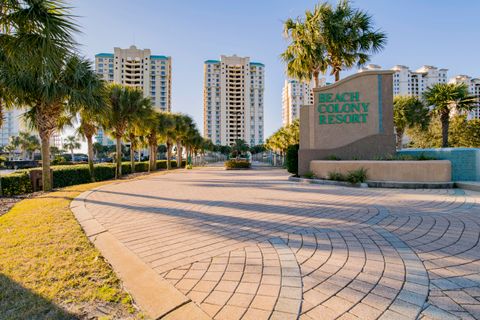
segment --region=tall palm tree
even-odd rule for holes
[[[286,64],[286,72],[289,77],[304,81],[309,82],[313,79],[315,87],[319,87],[319,74],[326,72],[328,66],[326,61],[324,45],[320,37],[318,25],[319,17],[322,8],[317,8],[312,12],[308,10],[305,13],[305,18],[287,19],[284,23],[284,35],[290,42],[285,52],[281,54],[281,58]]]
[[[386,34],[374,28],[372,18],[368,13],[352,7],[349,0],[340,0],[335,8],[330,3],[325,3],[315,6],[313,12],[306,11],[305,18],[289,19],[284,23],[284,32],[290,41],[289,45],[282,55],[283,60],[287,65],[287,75],[296,79],[309,81],[313,78],[315,82],[315,86],[318,87],[318,76],[320,72],[325,73],[330,66],[331,74],[335,76],[335,81],[340,80],[340,72],[345,69],[349,69],[356,65],[360,66],[368,62],[371,54],[381,51],[386,43]]]
[[[71,135],[64,139],[63,144],[63,148],[70,151],[71,153],[71,161],[73,162],[75,161],[74,156],[74,150],[82,148],[81,147],[81,145],[79,141],[78,140],[77,136]]]
[[[108,107],[105,112],[107,112],[103,127],[110,132],[115,139],[116,143],[116,178],[121,177],[121,167],[122,155],[121,150],[122,140],[130,123],[133,123],[139,116],[149,112],[152,107],[152,101],[148,98],[144,98],[142,91],[135,88],[118,85],[114,84],[115,85],[110,85],[108,95]]]
[[[401,149],[404,132],[407,128],[411,128],[418,125],[424,130],[428,126],[430,118],[428,106],[427,108],[420,99],[414,96],[394,96],[393,119],[396,133],[397,149]]]
[[[335,76],[335,81],[340,80],[340,72],[345,69],[350,69],[356,65],[359,66],[363,65],[370,60],[370,56],[382,50],[386,43],[386,34],[374,27],[372,16],[366,12],[352,7],[350,0],[340,0],[334,9],[328,4],[324,4],[317,7],[321,10],[320,19],[320,34],[323,41],[328,65],[331,67],[331,74]]]
[[[101,126],[103,120],[105,119],[107,106],[106,89],[106,85],[94,72],[89,62],[84,61],[81,72],[89,73],[91,91],[89,93],[91,96],[90,103],[86,104],[82,104],[79,106],[78,115],[80,119],[80,124],[77,130],[78,134],[84,137],[87,143],[87,149],[89,170],[92,182],[96,181],[95,180],[94,165],[93,160],[94,156],[93,137],[97,132]]]
[[[171,170],[171,165],[170,161],[171,159],[172,143],[172,139],[173,131],[175,127],[174,118],[173,114],[166,112],[160,112],[158,116],[157,123],[157,133],[161,141],[165,143],[167,148],[166,152],[167,162],[167,170]]]
[[[442,147],[448,147],[448,135],[451,112],[454,110],[458,112],[468,111],[478,106],[479,102],[475,96],[469,94],[468,86],[466,84],[444,83],[439,83],[429,87],[428,87],[424,93],[424,99],[428,106],[432,107],[432,114],[440,117],[442,128]]]
[[[74,45],[73,34],[78,30],[69,13],[69,8],[60,0],[10,0],[2,2],[2,14],[0,18],[0,27],[4,32],[0,33],[0,55],[2,62],[0,66],[0,88],[6,88],[14,98],[17,104],[27,107],[29,116],[40,135],[42,146],[42,166],[43,188],[45,192],[51,190],[49,146],[50,136],[58,125],[58,120],[67,107],[71,106],[71,102],[78,99],[76,92],[86,83],[82,83],[82,75],[74,72],[75,60],[71,58]]]

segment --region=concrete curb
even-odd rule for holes
[[[311,179],[303,178],[292,176],[291,175],[288,179],[289,181],[298,182],[304,184],[311,184],[328,185],[332,185],[348,187],[365,188],[369,186],[365,183],[353,184],[348,182],[342,181],[327,180],[321,179]]]
[[[127,291],[131,294],[135,301],[148,316],[154,319],[184,319],[205,320],[211,318],[193,302],[179,291],[171,284],[163,278],[121,243],[90,214],[85,206],[85,201],[94,191],[103,188],[99,187],[82,193],[71,202],[70,207],[89,240],[93,243],[105,258],[112,266],[114,270],[122,281]]]
[[[455,186],[462,189],[467,190],[473,191],[480,192],[480,182],[476,181],[457,181],[456,183],[455,181]]]
[[[407,182],[385,181],[366,181],[366,183],[352,184],[348,182],[342,181],[338,181],[319,179],[309,179],[291,176],[290,176],[288,180],[305,184],[335,185],[338,186],[364,188],[368,187],[373,188],[388,188],[411,189],[449,189],[454,188],[455,185],[459,186],[459,183],[449,182]],[[480,191],[480,186],[478,186],[478,191]],[[476,190],[472,189],[468,189],[471,190]]]

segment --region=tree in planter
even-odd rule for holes
[[[63,147],[67,150],[69,150],[71,154],[71,161],[73,162],[75,161],[74,156],[74,150],[82,148],[81,147],[81,145],[77,137],[73,135],[71,135],[66,138],[63,143]]]
[[[421,100],[414,96],[396,96],[394,99],[393,117],[396,134],[397,150],[401,149],[404,133],[407,128],[411,128],[417,126],[424,130],[427,128],[430,120],[428,107],[423,104]]]
[[[116,141],[116,172],[115,177],[118,178],[121,176],[122,149],[122,140],[130,123],[135,121],[139,114],[145,114],[151,107],[151,99],[143,97],[143,93],[139,90],[131,87],[122,87],[124,86],[114,84],[109,87],[108,95],[108,101],[106,111],[106,115],[104,123],[104,128],[109,131]]]
[[[453,109],[459,112],[467,111],[472,109],[478,105],[478,99],[474,96],[469,94],[468,87],[466,84],[446,83],[438,83],[426,89],[424,93],[424,99],[428,105],[432,107],[432,113],[439,116],[442,127],[442,147],[444,148],[449,146],[448,138],[449,134],[450,116]]]
[[[242,139],[236,139],[234,144],[230,147],[232,147],[232,155],[234,155],[237,159],[241,155],[249,150],[249,145]]]

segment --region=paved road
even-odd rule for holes
[[[363,189],[295,184],[287,181],[288,176],[283,170],[263,168],[249,171],[225,171],[220,168],[206,168],[151,177],[146,179],[108,185],[92,193],[86,200],[86,207],[117,239],[215,319],[418,319],[480,319],[480,194],[461,190],[407,190]]]

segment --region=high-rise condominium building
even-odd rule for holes
[[[393,95],[411,95],[421,97],[428,86],[438,83],[447,83],[447,73],[448,69],[439,69],[436,67],[426,65],[415,71],[410,70],[407,66],[397,65],[390,69],[395,72],[393,76]],[[359,72],[371,70],[382,70],[381,66],[371,64],[359,69]]]
[[[470,94],[476,96],[479,100],[480,98],[480,79],[471,77],[466,75],[458,75],[450,79],[449,83],[463,83],[467,85],[469,89]],[[468,111],[467,118],[470,119],[480,119],[480,108],[475,108],[475,109],[469,112]]]
[[[149,97],[157,110],[167,111],[171,111],[171,58],[163,55],[152,55],[150,49],[139,49],[132,45],[128,49],[114,48],[114,53],[100,53],[95,56],[95,68],[97,73],[105,80],[109,82],[138,88],[143,91],[144,97]],[[96,141],[104,145],[114,144],[110,141],[101,129],[96,136]]]
[[[20,119],[22,111],[16,109],[4,111],[4,115],[3,124],[0,128],[0,146],[4,146],[8,145],[11,136],[18,136],[19,132],[21,130],[21,119]]]
[[[284,85],[282,92],[282,120],[283,126],[287,126],[291,124],[295,119],[299,118],[300,111],[300,107],[304,105],[309,105],[313,104],[313,94],[312,90],[314,86],[313,83],[303,82],[297,80],[291,79],[286,79]],[[320,86],[324,86],[326,83],[324,78],[320,78]]]
[[[222,55],[220,60],[208,60],[204,62],[204,137],[210,139],[214,144],[229,145],[234,143],[236,139],[242,139],[251,145],[261,144],[264,140],[264,114],[263,110],[264,76],[265,67],[262,63],[250,62],[249,57],[227,56]]]

